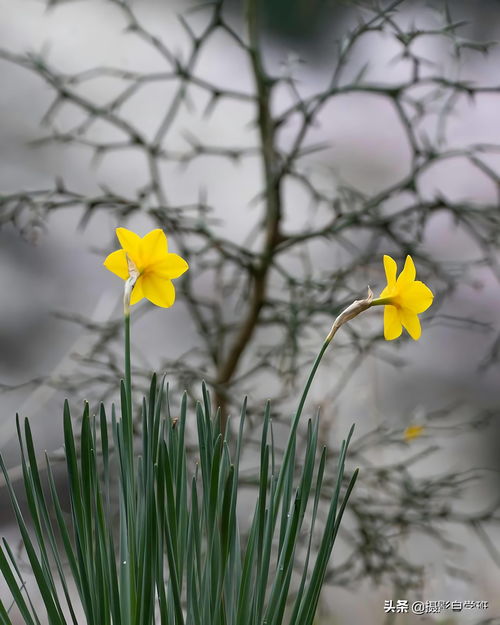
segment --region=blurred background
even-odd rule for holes
[[[351,468],[360,464],[362,476],[324,594],[320,623],[500,622],[499,598],[498,427],[499,282],[500,100],[499,60],[500,6],[497,1],[409,2],[263,1],[253,6],[258,19],[253,43],[241,1],[225,2],[197,10],[195,3],[0,0],[0,446],[14,476],[18,466],[14,414],[30,418],[38,447],[57,456],[62,440],[62,401],[67,395],[77,415],[83,401],[112,401],[122,369],[120,334],[122,282],[102,267],[104,256],[118,247],[113,228],[120,224],[142,234],[155,227],[164,227],[172,250],[188,258],[192,270],[177,282],[177,305],[165,311],[143,303],[134,308],[134,378],[143,389],[152,370],[166,371],[175,392],[186,386],[193,398],[199,397],[198,381],[205,377],[227,416],[235,415],[243,394],[249,392],[253,427],[257,429],[264,400],[272,398],[277,421],[288,418],[313,358],[338,311],[372,287],[377,295],[384,286],[382,254],[391,253],[400,265],[411,252],[419,275],[436,293],[435,306],[423,316],[422,339],[383,342],[381,311],[375,309],[346,328],[314,384],[309,412],[321,405],[324,440],[335,450],[352,422],[357,423]],[[416,616],[384,613],[384,599],[488,600],[490,609]],[[16,539],[3,491],[1,514],[3,533]],[[409,425],[424,425],[422,437],[406,442],[403,433]],[[262,301],[256,301],[258,286],[265,286]],[[243,341],[241,328],[251,328]]]

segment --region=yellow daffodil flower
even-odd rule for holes
[[[401,336],[403,326],[414,340],[418,340],[421,335],[421,327],[418,315],[426,310],[431,306],[434,297],[432,292],[423,282],[415,280],[416,272],[412,258],[407,256],[403,270],[396,279],[397,263],[389,256],[384,254],[384,265],[387,281],[387,285],[381,293],[379,298],[372,301],[371,305],[384,305],[384,335],[386,340],[392,340]]]
[[[116,229],[116,234],[122,248],[108,255],[104,262],[104,266],[124,280],[128,280],[132,277],[136,278],[130,297],[130,304],[133,305],[146,298],[156,305],[162,307],[171,307],[175,300],[175,290],[172,280],[182,275],[188,268],[188,263],[178,255],[168,252],[168,244],[166,234],[160,229],[152,230],[142,238],[132,231],[122,227]]]
[[[410,441],[421,436],[424,430],[424,426],[422,425],[410,425],[405,429],[404,433],[404,437],[405,441],[409,442]]]

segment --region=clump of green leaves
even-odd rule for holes
[[[344,490],[344,466],[351,432],[339,451],[337,474],[319,547],[312,550],[319,499],[325,497],[323,479],[327,462],[326,448],[318,450],[318,419],[308,421],[305,451],[302,458],[296,458],[296,436],[305,393],[294,417],[280,468],[276,457],[270,405],[266,404],[262,426],[258,495],[248,534],[239,529],[238,513],[240,457],[245,428],[246,402],[242,405],[237,435],[231,436],[229,426],[222,432],[220,413],[212,414],[210,396],[203,385],[203,401],[196,405],[197,462],[193,465],[187,452],[186,428],[191,429],[186,394],[182,398],[178,419],[171,416],[168,394],[153,376],[148,397],[143,400],[140,446],[135,443],[126,385],[122,383],[121,418],[112,409],[110,422],[102,405],[98,416],[90,417],[88,404],[83,411],[80,436],[75,436],[68,404],[64,408],[64,433],[71,520],[67,522],[50,463],[46,458],[48,489],[44,489],[28,420],[24,421],[24,436],[17,420],[25,490],[31,523],[25,522],[4,462],[0,459],[28,559],[47,614],[42,616],[28,593],[12,551],[5,539],[0,549],[0,568],[21,616],[27,625],[78,623],[77,614],[83,609],[88,624],[140,625],[159,623],[166,625],[244,625],[293,623],[312,624],[327,566],[348,498],[356,480],[356,471]],[[299,570],[295,559],[299,539],[306,535],[305,558]],[[0,624],[12,624],[10,612],[0,601]],[[293,572],[300,574],[294,584],[293,600],[289,599]],[[69,575],[78,592],[70,592]]]

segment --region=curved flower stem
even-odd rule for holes
[[[303,391],[296,411],[291,424],[291,429],[283,458],[282,466],[279,473],[276,489],[276,496],[274,504],[274,517],[276,520],[278,510],[281,500],[285,477],[287,473],[296,432],[309,391],[320,363],[327,349],[339,328],[344,324],[371,307],[373,300],[373,293],[368,286],[368,293],[365,299],[355,301],[342,311],[337,317],[332,325],[331,329],[314,361]]]
[[[371,305],[372,306],[385,305],[389,305],[394,304],[394,297],[386,297],[384,298],[377,298],[372,300]]]
[[[320,363],[332,339],[327,337],[315,359],[307,380],[292,422],[287,444],[283,458],[282,466],[279,473],[276,489],[276,495],[274,505],[273,518],[277,520],[277,515],[283,489],[285,476],[287,475],[288,466],[290,462],[292,448],[295,439],[295,435],[309,391]]]

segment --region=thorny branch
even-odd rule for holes
[[[454,22],[446,9],[436,22],[404,26],[400,16],[408,1],[352,3],[350,26],[341,34],[326,84],[312,93],[302,86],[291,66],[281,73],[269,69],[266,33],[260,24],[259,1],[247,0],[243,26],[227,9],[224,0],[217,0],[179,18],[187,41],[187,51],[182,55],[141,23],[139,5],[108,0],[125,22],[129,37],[136,37],[162,58],[162,71],[135,71],[104,65],[73,73],[61,72],[38,53],[19,54],[0,48],[0,59],[35,73],[54,93],[42,122],[48,131],[34,142],[79,146],[92,153],[95,163],[134,149],[147,163],[148,181],[131,197],[102,186],[100,194],[88,195],[58,179],[51,187],[0,194],[0,226],[11,222],[28,238],[38,236],[58,211],[80,207],[82,227],[101,213],[111,213],[121,225],[139,211],[174,238],[176,246],[192,267],[179,286],[198,334],[198,344],[180,356],[160,362],[161,370],[175,371],[175,382],[191,392],[202,376],[213,388],[224,419],[237,407],[241,393],[258,385],[264,374],[275,383],[274,409],[287,408],[288,389],[310,360],[309,346],[322,340],[335,315],[358,296],[368,282],[380,281],[372,266],[384,251],[401,258],[409,252],[417,258],[421,274],[432,273],[434,286],[444,292],[467,280],[476,266],[488,266],[500,280],[497,252],[500,242],[500,215],[497,203],[477,203],[424,193],[423,177],[447,162],[466,161],[490,182],[500,200],[500,175],[490,159],[500,152],[499,144],[448,145],[447,124],[451,114],[465,102],[489,94],[500,95],[500,85],[479,85],[440,69],[438,61],[421,56],[419,42],[431,39],[447,44],[458,62],[467,55],[488,52],[490,43],[476,43],[460,37],[462,23]],[[401,588],[419,585],[421,570],[404,556],[394,535],[422,529],[448,549],[440,524],[456,522],[471,526],[484,538],[485,525],[498,521],[498,506],[475,516],[460,518],[447,503],[463,488],[462,476],[442,476],[433,481],[412,477],[409,461],[392,466],[371,466],[364,483],[351,500],[354,529],[344,537],[352,546],[351,556],[331,576],[332,583],[345,584],[366,575],[375,580],[388,577]],[[406,173],[371,193],[341,181],[332,171],[322,176],[319,165],[325,142],[314,141],[327,104],[343,97],[364,94],[383,98],[394,110],[410,151]],[[235,241],[218,222],[206,190],[197,191],[190,204],[179,204],[168,197],[165,165],[187,166],[201,159],[219,159],[237,164],[258,160],[261,169],[252,204],[258,212],[255,227],[244,242]],[[78,355],[82,374],[47,381],[74,395],[105,399],[113,393],[122,367],[117,339],[120,320],[90,326],[84,318],[66,317],[85,326],[96,337],[87,354]],[[249,132],[249,142],[230,146],[209,142],[180,127],[180,115],[191,106],[193,99],[203,107],[207,122],[222,103],[240,107],[255,133]],[[477,247],[475,258],[443,265],[430,258],[423,245],[429,224],[436,214],[447,214]],[[407,68],[406,77],[391,81],[373,81],[367,64],[352,78],[349,70],[353,54],[366,36],[388,37],[399,47],[397,61]],[[240,71],[248,73],[253,89],[228,87],[203,74],[199,67],[208,45],[219,36],[246,60]],[[335,397],[368,354],[390,359],[381,347],[381,331],[367,326],[362,334],[347,326],[336,349],[345,355]],[[141,128],[141,120],[131,121],[123,109],[132,97],[153,83],[170,86],[170,97],[151,134]],[[104,104],[96,102],[89,87],[96,78],[120,81],[120,89]],[[298,190],[307,199],[302,228],[291,230],[288,220],[295,208],[286,199]],[[400,444],[379,431],[358,442],[356,459],[360,462],[364,446]],[[324,240],[336,261],[330,270],[313,270],[315,257]],[[68,106],[80,111],[73,122],[60,127],[56,120]],[[138,367],[133,376],[145,391],[148,385],[148,372]],[[497,362],[500,351],[498,338],[484,366]],[[199,279],[213,286],[210,294],[199,294]],[[92,130],[99,121],[114,139]],[[184,147],[172,147],[179,132],[183,135]],[[372,495],[384,491],[387,505],[380,509],[382,500]],[[236,210],[243,211],[242,201],[235,197]]]

